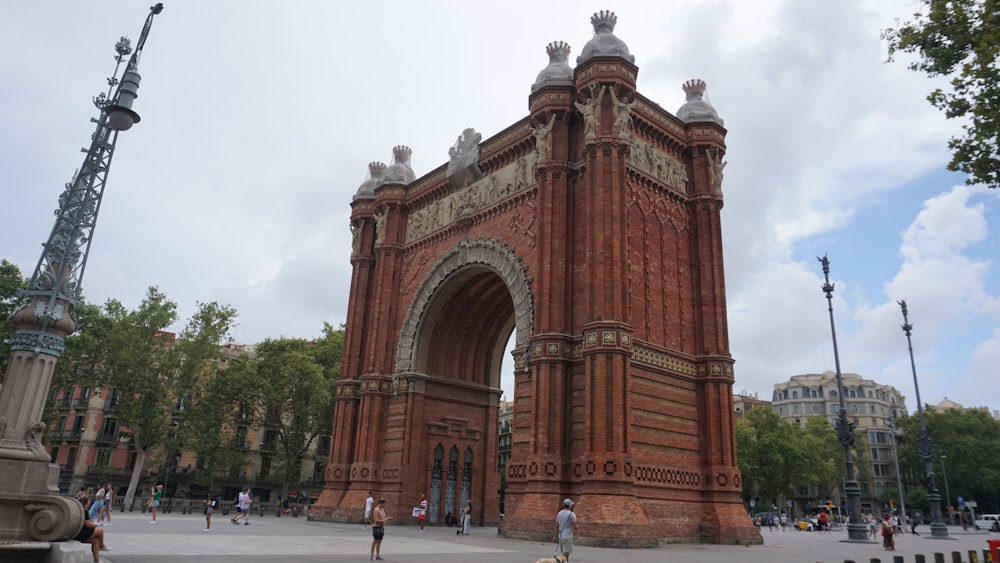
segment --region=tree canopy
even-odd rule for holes
[[[22,302],[18,295],[18,291],[27,287],[27,280],[22,275],[18,267],[4,258],[0,262],[0,362],[6,361],[10,353],[9,342],[14,333],[14,329],[10,319]]]
[[[925,426],[934,444],[934,454],[932,466],[943,501],[950,492],[950,504],[957,507],[957,497],[977,501],[980,507],[976,512],[997,512],[1000,508],[1000,430],[1000,423],[992,418],[989,413],[981,410],[965,410],[951,409],[940,411],[928,407],[924,409]],[[897,420],[901,436],[899,451],[901,470],[905,475],[909,470],[922,477],[925,471],[925,465],[918,453],[919,417],[915,414]],[[926,495],[921,504],[914,504],[914,508],[926,509]]]
[[[954,155],[947,169],[968,173],[967,184],[982,184],[992,188],[1000,187],[1000,148],[997,143],[1000,132],[1000,66],[997,61],[1000,50],[1000,2],[996,0],[920,0],[921,10],[913,14],[913,19],[881,32],[888,45],[889,62],[899,53],[915,54],[918,58],[907,67],[933,76],[950,77],[950,92],[939,88],[928,94],[928,100],[949,119],[962,118],[963,136],[951,138],[948,144]]]

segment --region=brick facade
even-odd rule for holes
[[[471,500],[475,524],[498,524],[497,425],[503,345],[516,328],[515,389],[503,535],[550,541],[554,517],[564,496],[575,499],[579,516],[577,543],[642,547],[669,540],[721,543],[761,543],[739,499],[741,488],[734,438],[733,365],[728,343],[721,235],[721,161],[726,130],[716,122],[685,123],[635,91],[638,68],[625,57],[594,56],[575,67],[572,84],[544,84],[529,96],[530,115],[478,145],[478,179],[459,187],[449,165],[410,181],[392,171],[409,156],[409,148],[397,147],[397,158],[370,192],[363,186],[352,204],[353,266],[342,377],[338,384],[333,443],[325,488],[310,516],[321,519],[358,520],[368,491],[388,499],[388,512],[404,521],[422,494],[430,494],[432,525]],[[593,122],[585,121],[586,103],[593,104]]]

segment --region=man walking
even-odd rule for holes
[[[363,528],[371,525],[372,521],[373,499],[372,493],[369,491],[365,504],[364,511],[364,521]]]
[[[238,524],[242,517],[244,525],[249,525],[249,514],[252,501],[249,488],[244,488],[238,495],[237,499],[238,513],[230,520],[234,525]]]
[[[557,552],[561,553],[565,561],[568,562],[573,548],[573,533],[577,520],[574,510],[575,503],[571,499],[567,498],[563,502],[563,509],[558,512],[556,519],[556,534],[555,541],[558,543]]]

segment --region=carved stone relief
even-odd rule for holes
[[[476,212],[489,207],[534,183],[534,170],[537,158],[534,153],[518,158],[515,162],[496,171],[474,182],[470,185],[409,214],[406,229],[406,241],[411,242],[449,225],[462,215]]]
[[[689,180],[686,167],[683,163],[668,155],[653,145],[632,137],[632,148],[629,153],[627,163],[634,168],[659,181],[678,190],[683,193],[687,193],[687,185]]]

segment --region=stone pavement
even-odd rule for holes
[[[215,514],[211,532],[203,532],[203,515],[160,514],[156,525],[148,525],[149,515],[138,513],[114,513],[112,527],[104,527],[110,551],[102,554],[104,563],[160,563],[205,562],[259,563],[277,561],[340,563],[369,561],[370,531],[357,524],[309,522],[304,518],[253,516],[249,526],[233,526],[225,515]],[[914,562],[914,554],[923,553],[930,562],[935,552],[945,553],[945,561],[952,561],[951,551],[961,551],[963,561],[968,561],[967,550],[975,549],[981,560],[988,539],[1000,540],[1000,534],[966,532],[954,527],[949,530],[955,540],[940,540],[904,535],[897,538],[897,552],[883,552],[880,543],[860,544],[843,542],[847,531],[822,534],[815,532],[763,532],[764,546],[734,546],[667,544],[651,549],[619,549],[576,546],[571,558],[572,563],[648,563],[665,561],[699,563],[737,561],[741,563],[841,563],[849,559],[859,563],[869,563],[874,557],[890,563],[893,555],[903,555],[907,563]],[[473,528],[471,536],[457,536],[454,529],[428,526],[423,534],[414,526],[388,526],[381,555],[385,561],[403,563],[468,563],[533,562],[538,558],[551,556],[555,544],[500,538],[495,528]]]

